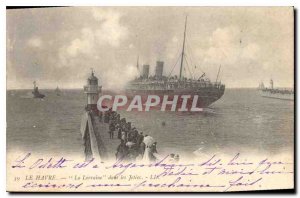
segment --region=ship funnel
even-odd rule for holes
[[[149,74],[149,65],[143,65],[142,76],[144,78],[148,78]]]
[[[163,73],[163,68],[164,62],[160,61],[155,62],[158,63],[156,65],[155,76],[159,78],[161,78]]]

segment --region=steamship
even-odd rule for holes
[[[288,100],[293,101],[294,99],[294,90],[292,89],[284,89],[274,88],[274,84],[272,78],[270,81],[270,87],[268,88],[265,87],[263,81],[261,84],[260,82],[259,88],[260,94],[262,97],[269,98],[285,100]]]
[[[158,95],[162,99],[164,95],[168,95],[169,101],[173,99],[175,95],[179,96],[178,102],[182,104],[183,100],[180,96],[184,95],[190,95],[192,99],[196,95],[198,96],[196,107],[201,108],[210,106],[213,103],[218,100],[223,96],[225,89],[225,85],[221,83],[218,79],[220,70],[220,66],[218,72],[216,81],[214,82],[210,81],[210,79],[206,78],[204,71],[201,76],[197,78],[193,77],[189,78],[183,76],[183,70],[186,71],[185,68],[186,68],[190,71],[185,50],[186,44],[186,37],[187,17],[186,19],[184,28],[182,50],[180,55],[177,60],[181,59],[180,65],[180,69],[179,76],[175,75],[171,75],[167,76],[163,75],[164,61],[156,61],[155,75],[149,77],[149,72],[150,66],[146,64],[143,65],[142,70],[139,77],[129,82],[126,86],[126,93],[127,97],[133,97],[136,95],[141,95],[144,102],[148,95]],[[192,100],[188,100],[187,103],[187,108],[191,107]],[[139,63],[137,60],[137,67],[139,70]],[[173,66],[175,67],[177,63]]]
[[[37,84],[36,86],[36,81],[34,81],[33,84],[34,85],[32,93],[33,94],[33,98],[44,98],[45,96],[45,95],[40,93]]]

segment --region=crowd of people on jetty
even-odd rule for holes
[[[137,159],[137,158],[144,159],[146,158],[149,161],[155,161],[156,159],[154,153],[158,153],[156,148],[157,142],[155,142],[153,138],[147,135],[144,135],[143,132],[139,132],[136,128],[132,126],[131,122],[127,122],[125,118],[121,118],[120,114],[111,110],[101,113],[100,111],[100,121],[109,124],[109,131],[108,131],[110,139],[116,138],[120,140],[120,143],[117,148],[116,155],[116,160],[133,161]]]

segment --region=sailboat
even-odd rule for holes
[[[61,95],[61,91],[57,85],[57,88],[55,90],[56,95],[59,96]]]

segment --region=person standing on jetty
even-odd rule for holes
[[[115,124],[113,120],[110,120],[109,123],[109,129],[110,139],[113,139],[114,135],[115,128]]]
[[[109,129],[108,134],[109,132],[110,139],[114,139],[114,131],[117,131],[117,138],[120,139],[120,143],[117,148],[116,154],[115,155],[117,160],[120,159],[128,161],[135,161],[139,156],[147,161],[152,162],[157,160],[153,153],[157,153],[156,147],[156,143],[152,137],[145,135],[144,137],[143,132],[139,132],[132,124],[131,122],[127,122],[125,118],[121,118],[120,114],[110,109],[109,111],[105,112],[103,116],[104,118],[104,122],[109,124]]]

